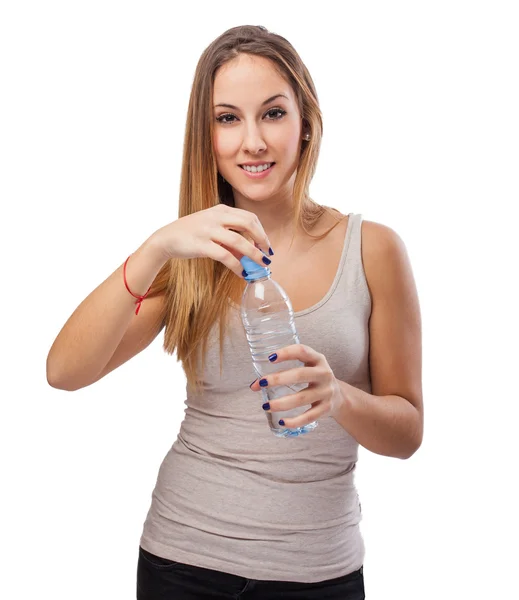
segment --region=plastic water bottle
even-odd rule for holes
[[[283,347],[300,343],[296,328],[292,306],[289,298],[281,286],[271,278],[270,268],[261,266],[244,255],[240,261],[247,274],[246,281],[248,282],[242,296],[240,311],[254,366],[258,379],[273,373],[304,366],[303,362],[296,360],[284,361],[278,364],[271,363],[267,357]],[[317,427],[318,421],[296,428],[290,428],[279,425],[279,420],[298,416],[309,409],[312,405],[307,405],[280,412],[265,412],[270,429],[277,437],[294,437],[310,432]],[[308,383],[294,383],[287,385],[262,387],[263,402],[296,393],[308,387]]]

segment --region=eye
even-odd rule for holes
[[[272,108],[274,109],[270,109],[266,114],[269,115],[273,113],[279,113],[279,116],[268,120],[280,120],[286,113],[286,111],[280,108]]]
[[[229,118],[229,117],[234,119],[236,117],[235,116],[229,113],[226,113],[216,118],[216,121],[226,124],[227,123],[231,123],[233,122],[226,119]]]

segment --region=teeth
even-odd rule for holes
[[[253,173],[260,172],[261,172],[269,168],[273,163],[267,163],[263,165],[254,166],[250,166],[242,165],[243,169]]]

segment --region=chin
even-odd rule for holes
[[[254,194],[250,194],[243,191],[238,192],[246,199],[253,202],[259,202],[271,199],[275,194],[275,192],[258,192]]]

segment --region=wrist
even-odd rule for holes
[[[348,431],[349,431],[348,427],[349,421],[353,415],[355,399],[355,391],[357,391],[355,387],[341,380],[337,380],[341,394],[341,405],[336,415],[334,415],[335,420]]]
[[[142,246],[143,250],[146,254],[151,263],[156,266],[157,273],[161,267],[165,264],[170,257],[166,253],[157,236],[157,232],[155,232],[146,240]]]

